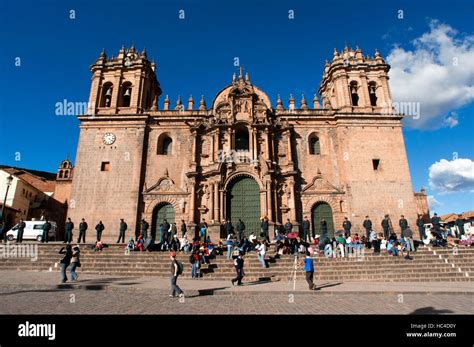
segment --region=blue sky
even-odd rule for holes
[[[173,106],[178,94],[185,100],[192,94],[198,100],[203,93],[209,106],[216,93],[232,79],[234,57],[238,57],[242,66],[249,72],[252,82],[263,89],[274,103],[279,93],[286,104],[291,92],[298,99],[303,92],[309,101],[318,88],[325,60],[331,59],[334,47],[341,51],[345,44],[354,47],[358,45],[365,54],[372,55],[377,47],[384,58],[398,52],[394,48],[417,55],[421,50],[414,40],[429,32],[436,32],[432,25],[434,20],[457,31],[452,37],[454,43],[462,46],[469,55],[473,52],[472,43],[474,6],[472,1],[422,1],[384,1],[375,7],[373,1],[341,1],[318,3],[311,1],[242,1],[234,2],[212,1],[24,1],[3,0],[0,5],[0,33],[2,40],[0,62],[3,85],[0,92],[0,163],[40,170],[54,171],[66,154],[74,160],[79,131],[75,116],[55,116],[55,104],[64,100],[81,102],[88,101],[91,75],[88,69],[103,48],[111,55],[116,55],[122,45],[129,46],[133,43],[140,50],[146,47],[148,56],[156,59],[158,76],[164,95],[169,94]],[[457,212],[474,209],[473,185],[471,172],[474,155],[473,122],[474,105],[470,97],[458,103],[449,101],[442,105],[435,104],[444,97],[442,92],[434,92],[427,97],[420,94],[421,106],[432,113],[422,124],[411,121],[404,130],[405,140],[414,189],[425,186],[435,201],[431,207],[440,213]],[[473,68],[461,59],[459,67],[465,69],[459,82],[455,81],[448,88],[467,96],[473,86]],[[418,78],[414,70],[410,76],[392,76],[393,83],[402,83],[404,78]],[[404,63],[393,59],[402,72],[410,70]],[[461,163],[467,174],[459,175],[456,168]],[[436,166],[430,171],[430,167],[443,158],[448,162]],[[179,10],[184,10],[185,20],[178,18]],[[288,19],[288,10],[294,10],[294,19]],[[21,58],[21,66],[15,66],[16,56]],[[71,9],[75,11],[75,19],[68,18]],[[435,56],[434,63],[444,65]],[[399,18],[399,10],[403,10],[403,19]],[[434,178],[430,187],[430,172]],[[462,163],[457,158],[469,160]]]

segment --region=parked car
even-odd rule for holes
[[[23,233],[23,240],[33,240],[42,241],[43,227],[46,221],[25,221],[26,226]],[[16,240],[18,231],[18,223],[14,227],[7,232],[7,239],[10,241]],[[56,231],[57,225],[55,221],[50,221],[51,225],[51,228],[48,234],[48,240],[56,240]]]

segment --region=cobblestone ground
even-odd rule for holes
[[[316,293],[312,294],[296,293],[274,293],[250,292],[233,295],[220,294],[214,295],[196,291],[188,291],[184,299],[170,298],[165,290],[152,291],[133,288],[112,288],[104,289],[85,287],[30,289],[10,286],[1,288],[0,293],[2,300],[0,307],[0,314],[414,314],[418,313],[429,314],[472,314],[474,295],[468,293],[448,294],[429,294],[421,293],[393,294],[362,293],[357,295],[346,293]]]

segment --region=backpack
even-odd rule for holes
[[[183,273],[183,264],[181,262],[177,261],[176,262],[178,266],[178,269],[177,274],[180,275]]]
[[[189,260],[190,263],[193,264],[196,262],[195,255],[193,254],[191,254]]]

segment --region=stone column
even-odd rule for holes
[[[216,182],[214,184],[214,192],[215,210],[214,215],[216,220],[217,219],[218,219],[219,223],[222,219],[220,215],[220,203],[219,188],[219,184],[220,183]]]
[[[267,192],[266,194],[267,200],[266,198],[267,210],[267,215],[269,219],[269,220],[273,220],[273,214],[272,205],[271,201],[272,201],[271,197],[272,191],[271,186],[271,181],[267,181],[266,184],[266,188]]]
[[[197,142],[197,134],[196,132],[192,132],[192,164],[196,165],[196,160]]]
[[[265,159],[267,160],[271,158],[271,139],[270,132],[267,128],[265,131],[265,132],[267,140],[267,147]]]
[[[213,183],[209,183],[209,218],[211,221],[215,219],[214,216],[214,193],[213,191],[214,185]]]
[[[288,164],[292,164],[293,162],[292,144],[292,134],[291,129],[288,129]]]
[[[189,222],[194,223],[195,211],[195,183],[193,180],[191,187],[191,193],[189,211]]]
[[[291,198],[289,202],[290,212],[290,217],[292,222],[295,222],[296,220],[296,209],[295,191],[294,186],[295,182],[292,180],[290,180],[289,183],[291,195]]]
[[[252,155],[252,159],[255,160],[258,158],[258,151],[257,153],[258,146],[257,135],[258,131],[257,129],[253,129],[253,142]]]

